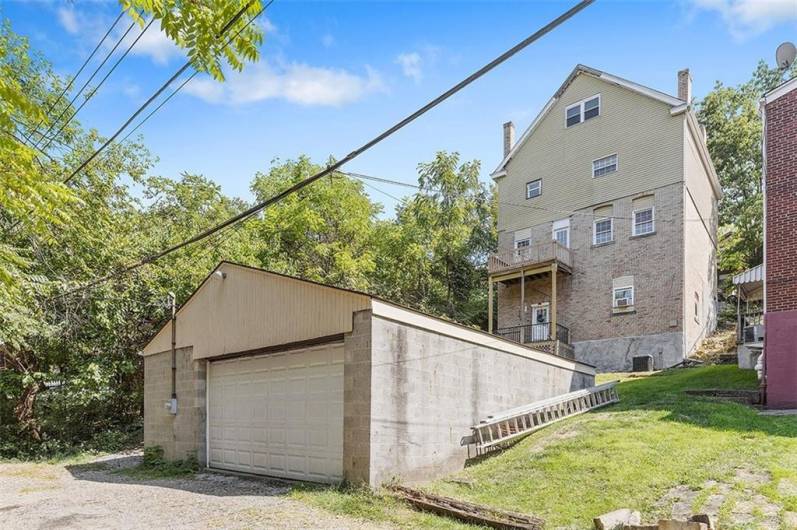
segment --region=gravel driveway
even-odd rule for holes
[[[114,472],[121,468],[138,464],[142,460],[139,453],[106,456],[88,464],[0,464],[0,529],[113,528],[135,529],[274,528],[300,528],[353,529],[374,528],[375,524],[330,514],[286,497],[291,487],[281,482],[210,473],[200,473],[190,478],[150,480],[141,480]]]

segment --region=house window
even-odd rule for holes
[[[557,221],[553,222],[552,229],[552,239],[557,242],[561,245],[565,247],[569,248],[569,231],[570,219],[564,219]]]
[[[654,220],[654,208],[652,207],[633,211],[633,228],[632,232],[634,236],[649,234],[653,233],[655,229]]]
[[[526,199],[530,199],[541,195],[541,178],[533,181],[528,182],[526,186]]]
[[[515,241],[515,245],[517,249],[529,247],[530,245],[530,239],[523,239]]]
[[[577,124],[600,115],[600,95],[596,95],[573,104],[566,107],[566,127],[570,127]]]
[[[613,241],[613,221],[612,217],[607,219],[599,219],[594,222],[593,244],[598,245]]]
[[[615,154],[592,161],[592,177],[598,177],[617,171],[618,165],[618,156]]]
[[[634,290],[633,286],[628,286],[626,287],[615,287],[613,290],[613,307],[619,309],[634,306]]]

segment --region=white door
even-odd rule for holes
[[[208,466],[217,468],[317,482],[333,483],[342,481],[343,438],[343,344],[336,344],[289,352],[211,362],[208,375]]]

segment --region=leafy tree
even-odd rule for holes
[[[784,76],[789,77],[797,75],[797,65],[793,65],[789,72],[769,68],[764,61],[760,61],[750,80],[735,87],[729,87],[718,81],[711,92],[701,101],[697,113],[699,121],[706,126],[708,137],[708,148],[722,185],[724,195],[719,205],[720,239],[719,265],[721,270],[735,272],[761,263],[763,259],[762,170],[762,124],[758,109],[760,98],[783,81]]]
[[[265,210],[261,218],[253,222],[259,241],[258,260],[266,268],[333,285],[363,290],[369,290],[370,276],[374,269],[373,229],[381,207],[370,200],[361,183],[339,174],[333,174],[287,197],[279,203]],[[251,189],[259,202],[272,196],[319,171],[322,167],[312,163],[307,157],[302,156],[298,160],[274,164],[268,173],[257,173]]]
[[[419,164],[419,192],[398,207],[396,220],[378,227],[377,246],[376,289],[388,297],[452,319],[476,325],[483,325],[486,320],[486,256],[495,246],[494,203],[478,179],[480,164],[476,161],[461,164],[457,153],[438,152],[433,162]]]

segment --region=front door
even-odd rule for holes
[[[532,307],[532,315],[531,340],[535,342],[549,340],[550,335],[549,312],[549,304],[543,304],[541,305],[536,305]]]

